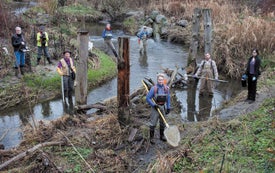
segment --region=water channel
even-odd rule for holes
[[[158,72],[162,72],[162,67],[165,68],[175,69],[176,65],[180,67],[186,67],[188,51],[182,47],[184,46],[161,41],[156,43],[152,38],[148,40],[147,56],[140,56],[138,49],[137,37],[133,36],[130,36],[130,61],[131,65],[130,70],[130,91],[132,92],[136,89],[142,86],[141,81],[145,77],[151,77],[155,82],[156,75]],[[7,112],[4,111],[0,112],[0,137],[4,134],[6,134],[0,143],[4,144],[6,150],[7,149],[17,146],[23,138],[23,130],[22,130],[27,123],[32,122],[32,117],[34,117],[35,121],[44,120],[54,120],[71,111],[70,107],[63,107],[62,98],[46,102],[37,104],[33,107],[25,108],[19,107]],[[211,110],[218,108],[223,102],[235,96],[239,92],[241,88],[240,84],[235,81],[231,81],[228,83],[221,83],[215,88],[213,97],[198,97],[198,88],[191,85],[185,88],[177,89],[175,93],[179,102],[181,102],[181,111],[180,116],[183,123],[189,121],[200,121],[207,120],[209,116],[212,116]],[[87,99],[89,104],[99,102],[111,97],[116,96],[117,90],[117,79],[115,78],[90,91]],[[104,44],[101,34],[104,25],[96,24],[98,25],[86,25],[86,26],[90,34],[90,40],[93,42],[95,47],[102,49]],[[117,37],[126,35],[118,28],[113,28],[114,36],[113,42],[117,48]],[[183,74],[186,72],[181,70],[179,72]]]

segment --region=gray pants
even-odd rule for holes
[[[162,115],[159,115],[158,111],[153,107],[152,108],[150,117],[150,121],[149,126],[154,126],[154,128],[157,124],[158,119],[159,120],[160,128],[164,129],[165,127],[165,125],[163,120],[160,116]],[[160,106],[160,110],[163,116],[165,116],[165,109],[164,105],[162,106]]]
[[[68,76],[64,75],[63,78],[64,95],[66,97],[72,97],[74,82],[71,78],[72,77]]]
[[[106,39],[104,40],[105,44],[106,45],[110,48],[111,48],[112,51],[116,58],[118,57],[118,55],[116,51],[115,47],[111,40],[112,39]],[[108,51],[107,49],[106,51],[107,47],[105,47],[106,52],[108,52]]]

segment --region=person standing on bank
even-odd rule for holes
[[[42,54],[44,53],[44,57],[45,55],[49,64],[53,64],[52,63],[50,59],[50,56],[48,52],[48,45],[49,39],[48,34],[49,33],[45,32],[45,28],[44,26],[40,26],[39,28],[39,32],[37,34],[37,46],[38,50],[37,61],[37,65],[39,65]]]
[[[151,144],[155,144],[154,137],[154,133],[157,122],[159,119],[160,140],[164,141],[165,143],[166,139],[164,136],[164,132],[165,126],[163,119],[160,116],[157,110],[158,109],[160,110],[163,115],[168,114],[169,114],[170,110],[170,93],[169,88],[168,86],[164,84],[164,78],[165,78],[164,74],[158,74],[157,77],[157,84],[151,88],[147,95],[146,96],[146,100],[148,104],[152,107],[151,112],[149,125],[150,127],[150,142]],[[154,103],[152,100],[153,98],[155,101]]]
[[[209,53],[207,53],[205,54],[205,58],[201,63],[197,71],[194,75],[193,77],[196,79],[199,77],[197,76],[201,74],[200,89],[199,93],[201,97],[202,96],[206,93],[208,93],[209,96],[213,96],[213,90],[214,84],[213,86],[213,81],[208,79],[209,78],[213,79],[218,80],[218,74],[217,67],[215,61],[211,59],[211,57]]]
[[[108,24],[106,24],[106,26],[102,33],[102,36],[104,39],[105,44],[110,48],[111,48],[112,51],[116,58],[118,58],[118,55],[116,51],[115,47],[112,42],[113,35],[112,33],[111,26],[108,22]]]
[[[257,80],[258,78],[261,73],[260,72],[261,60],[259,56],[259,53],[257,49],[255,49],[252,51],[252,55],[249,59],[247,65],[246,72],[248,83],[248,95],[246,101],[250,102],[248,103],[250,104],[254,102],[255,101],[257,85]]]
[[[61,93],[66,97],[71,98],[72,96],[74,84],[74,79],[71,78],[71,74],[72,70],[75,74],[76,70],[73,59],[71,57],[71,52],[67,50],[63,52],[63,56],[64,56],[59,62],[57,67],[57,71],[62,78],[63,83],[64,93]]]
[[[14,48],[14,54],[16,59],[15,62],[15,76],[19,78],[21,78],[21,75],[24,75],[24,69],[23,69],[25,65],[25,52],[27,51],[26,42],[23,35],[21,28],[22,27],[17,26],[15,29],[16,33],[14,34],[13,35],[11,39],[13,48]]]

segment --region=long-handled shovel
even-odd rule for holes
[[[62,96],[62,100],[64,104],[65,102],[64,91],[63,78],[63,74],[61,77],[61,82]]]
[[[164,136],[166,137],[167,141],[171,146],[176,147],[177,147],[180,141],[180,133],[177,127],[178,126],[172,125],[174,126],[169,126],[162,113],[158,107],[157,110],[159,114],[164,122],[166,127],[164,131]],[[149,91],[148,87],[144,81],[145,80],[142,80],[142,84],[143,84],[147,92]],[[152,100],[155,104],[155,100],[153,99]]]
[[[196,78],[201,79],[207,79],[208,80],[220,82],[227,83],[228,81],[216,79],[204,77],[201,76],[200,78],[199,76]],[[194,77],[191,75],[185,75],[188,77]]]

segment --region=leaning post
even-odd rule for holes
[[[204,53],[210,53],[211,56],[212,54],[212,26],[211,13],[212,13],[211,9],[203,9],[203,10],[202,14],[203,12],[204,24],[204,46],[205,48]]]
[[[78,31],[78,35],[77,39],[79,48],[78,49],[79,54],[77,59],[76,68],[76,80],[75,97],[76,105],[82,105],[87,104],[87,72],[88,64],[87,66],[88,58],[88,44],[89,38],[88,31],[84,30],[80,30],[82,31]]]
[[[117,89],[117,93],[118,113],[118,119],[121,126],[125,126],[129,124],[130,118],[130,86],[129,88],[130,80],[130,74],[129,47],[129,37],[118,37],[119,54],[118,61],[118,68]]]
[[[192,33],[191,42],[189,50],[188,61],[188,65],[190,65],[194,70],[197,66],[197,58],[199,45],[200,41],[199,42],[200,35],[199,30],[200,32],[200,22],[202,10],[199,8],[195,8],[194,11],[194,13],[192,17]]]

